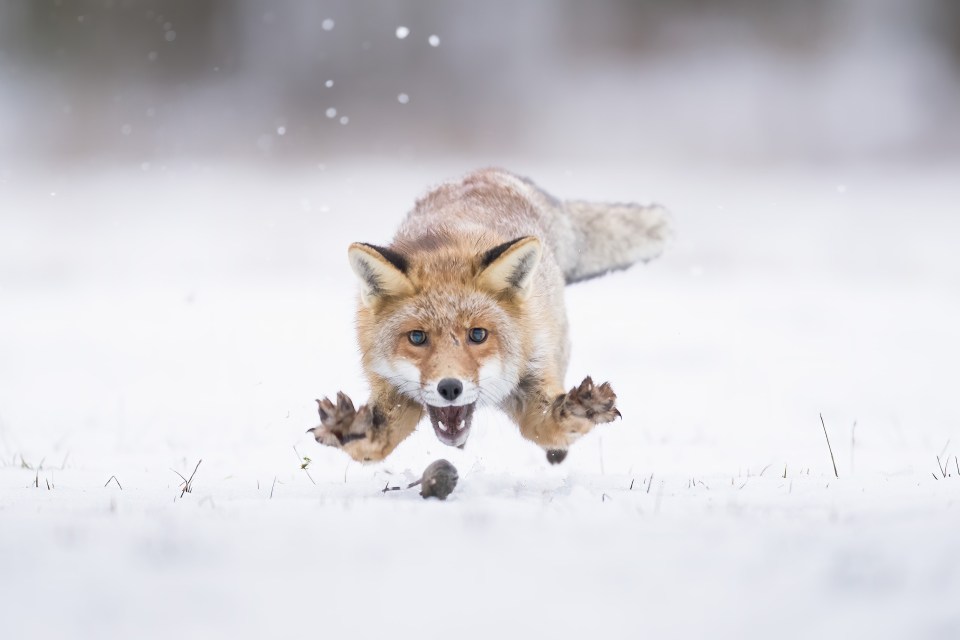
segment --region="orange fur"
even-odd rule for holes
[[[563,293],[567,280],[597,275],[589,271],[619,268],[635,259],[624,253],[623,239],[613,234],[619,254],[606,263],[600,247],[590,247],[577,226],[585,219],[596,230],[601,206],[574,202],[569,208],[528,181],[499,170],[483,170],[437,188],[417,202],[388,248],[356,243],[349,250],[350,264],[362,284],[356,322],[363,366],[373,392],[368,403],[357,411],[349,400],[320,403],[321,425],[311,430],[320,442],[341,448],[358,460],[382,460],[413,430],[426,410],[440,440],[461,447],[468,434],[474,405],[488,405],[500,408],[518,424],[521,434],[547,450],[550,462],[561,462],[569,445],[597,424],[611,421],[619,414],[610,384],[595,386],[589,377],[565,394],[563,384],[569,353]],[[647,208],[617,204],[616,214],[651,237],[662,235],[662,221]],[[636,211],[647,217],[640,222],[634,220]]]

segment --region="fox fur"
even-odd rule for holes
[[[661,254],[668,232],[667,216],[663,207],[558,200],[524,178],[499,169],[484,169],[438,187],[419,200],[400,226],[389,248],[356,242],[348,250],[349,262],[361,285],[356,322],[363,367],[373,393],[358,410],[348,396],[338,392],[336,401],[317,400],[321,424],[310,430],[319,443],[340,448],[359,461],[382,461],[428,414],[438,438],[447,445],[463,447],[469,434],[475,406],[499,407],[518,425],[521,435],[545,449],[549,463],[562,462],[570,445],[595,426],[620,416],[611,384],[595,385],[589,376],[568,391],[563,390],[570,349],[563,286],[649,260]]]

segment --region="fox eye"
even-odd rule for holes
[[[408,338],[411,343],[418,346],[425,344],[427,340],[427,336],[425,332],[421,330],[413,330],[408,333]]]
[[[486,339],[488,335],[488,331],[483,328],[473,328],[469,330],[468,336],[471,342],[478,344],[483,343]]]

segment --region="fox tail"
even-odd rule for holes
[[[669,234],[669,217],[667,211],[659,205],[642,205],[627,203],[599,203],[583,201],[566,201],[558,203],[561,224],[557,225],[560,237],[556,238],[557,254],[567,285],[599,276],[611,271],[626,269],[637,262],[646,262],[660,255]]]

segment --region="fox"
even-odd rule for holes
[[[308,431],[320,444],[340,449],[359,462],[383,461],[416,428],[426,414],[440,443],[464,449],[477,407],[498,407],[518,426],[520,435],[543,449],[550,464],[563,462],[571,445],[598,425],[622,418],[611,383],[595,384],[590,375],[566,392],[564,382],[571,348],[563,287],[651,260],[661,254],[669,233],[668,212],[659,204],[603,203],[555,198],[528,179],[498,168],[488,167],[436,187],[418,200],[404,219],[388,247],[359,242],[349,245],[348,262],[360,285],[355,319],[363,371],[372,393],[359,410],[344,392],[317,401],[320,424]]]

